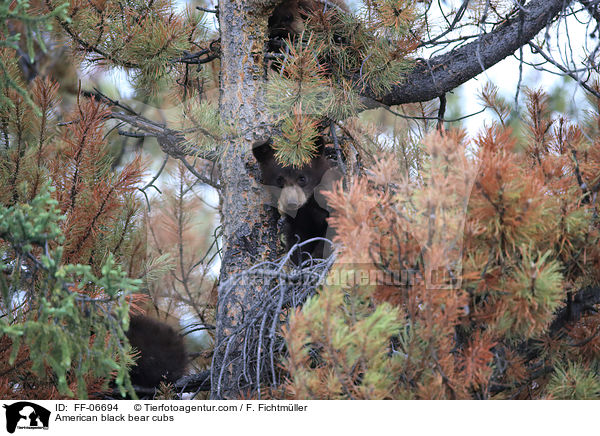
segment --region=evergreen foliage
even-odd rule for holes
[[[520,114],[489,85],[481,92],[481,101],[498,119],[473,139],[460,130],[444,130],[443,110],[431,102],[388,107],[381,129],[360,112],[388,101],[378,97],[398,88],[412,69],[436,76],[450,61],[432,64],[415,60],[423,48],[460,45],[511,26],[536,6],[501,2],[465,2],[446,16],[448,32],[438,31],[428,16],[433,3],[408,0],[367,0],[356,14],[331,4],[296,12],[302,19],[301,29],[282,41],[266,41],[265,20],[252,29],[252,53],[239,61],[239,74],[252,80],[266,105],[251,116],[218,112],[223,99],[221,37],[204,25],[204,15],[191,7],[179,12],[172,0],[0,0],[0,302],[0,396],[4,398],[51,398],[100,396],[113,381],[120,395],[135,395],[126,371],[133,354],[125,337],[130,310],[146,311],[175,323],[181,314],[190,317],[200,333],[199,359],[191,370],[209,369],[214,328],[219,329],[218,307],[240,305],[244,323],[221,323],[233,336],[219,344],[232,366],[242,359],[254,371],[236,378],[241,395],[304,399],[480,399],[531,398],[586,399],[599,397],[598,360],[600,353],[600,248],[597,195],[600,188],[598,85],[585,81],[591,102],[583,120],[571,121],[552,112],[549,98],[541,91],[527,90],[525,111]],[[250,143],[268,131],[278,162],[298,168],[311,161],[320,144],[335,152],[344,180],[326,195],[338,250],[335,257],[299,269],[283,260],[261,259],[255,244],[281,231],[280,222],[245,222],[221,251],[220,230],[214,226],[215,209],[204,201],[211,186],[222,204],[236,195],[244,208],[263,207],[250,200],[259,180],[238,180],[227,167],[225,144]],[[114,67],[128,72],[137,102],[119,103],[118,90],[94,89],[74,75],[96,76]],[[222,268],[230,277],[214,277],[218,262],[242,255],[259,263],[251,272]],[[143,178],[148,165],[139,150],[155,158],[156,144],[167,154],[151,182]],[[244,168],[255,178],[256,166],[246,158]],[[169,386],[161,386],[160,396],[176,397]],[[243,289],[249,276],[264,284]],[[233,351],[236,343],[245,346],[242,358]],[[441,105],[445,104],[444,91],[435,84]],[[223,227],[236,217],[222,216]],[[320,289],[314,289],[333,264]],[[275,44],[277,52],[263,53]]]
[[[134,75],[139,87],[148,91],[155,91],[170,69],[170,61],[178,56],[185,50],[189,50],[196,39],[196,33],[201,33],[197,28],[202,14],[191,12],[180,15],[173,14],[171,0],[143,1],[122,1],[118,0],[94,3],[73,1],[69,4],[68,19],[58,19],[62,29],[77,42],[78,48],[85,53],[90,53],[89,61],[93,63],[114,65],[134,69]],[[59,1],[47,0],[46,5],[53,14],[60,8],[64,8]]]
[[[313,153],[314,143],[311,139],[316,133],[304,120],[312,118],[317,121],[328,120],[343,120],[356,115],[363,106],[359,92],[368,87],[376,92],[383,92],[399,82],[413,64],[409,57],[417,46],[420,19],[413,1],[393,0],[388,2],[369,3],[365,12],[366,20],[351,13],[334,8],[314,10],[307,19],[305,32],[286,42],[286,56],[277,63],[277,71],[271,72],[268,87],[268,104],[271,111],[281,123],[281,134],[274,138],[278,160],[285,164],[301,167]]]
[[[25,47],[25,53],[32,63],[35,58],[35,44],[41,51],[46,52],[46,46],[43,35],[45,30],[51,30],[53,18],[60,18],[68,21],[67,12],[69,4],[64,2],[58,3],[52,11],[46,14],[31,13],[29,0],[1,0],[0,5],[0,111],[6,107],[13,108],[13,101],[5,95],[11,90],[18,92],[23,99],[31,106],[36,109],[32,101],[15,72],[16,68],[15,61],[8,49],[19,50],[22,43]]]
[[[94,100],[79,103],[60,131],[56,130],[56,116],[59,112],[58,86],[49,80],[38,78],[29,85],[32,100],[42,113],[39,117],[16,91],[9,91],[13,107],[5,109],[2,136],[5,140],[0,160],[0,185],[7,187],[0,193],[0,280],[2,291],[2,372],[10,375],[2,385],[2,396],[6,398],[74,396],[82,398],[107,387],[108,380],[114,379],[122,395],[133,392],[127,371],[132,353],[123,332],[127,330],[129,299],[141,284],[137,263],[141,254],[131,250],[136,244],[135,214],[139,204],[133,194],[143,172],[139,159],[135,159],[116,174],[111,172],[107,154],[108,147],[102,132],[107,110]]]
[[[50,193],[55,190],[43,185],[40,193],[28,204],[17,204],[7,208],[0,205],[0,238],[3,242],[2,257],[0,261],[0,289],[2,293],[2,311],[5,315],[0,322],[0,331],[13,345],[7,364],[13,366],[23,347],[27,348],[31,371],[43,380],[48,369],[52,371],[59,394],[87,398],[87,378],[109,378],[115,372],[115,380],[124,396],[126,387],[132,393],[126,366],[132,363],[129,346],[122,344],[128,320],[126,297],[138,288],[139,280],[129,279],[110,253],[97,277],[89,265],[62,263],[64,238],[59,224],[63,217]],[[3,391],[3,397],[16,395],[21,398],[24,392],[17,389],[13,394]],[[24,378],[21,382],[30,384],[31,380]],[[13,389],[17,386],[6,386]]]
[[[588,201],[586,186],[597,184],[600,161],[597,136],[588,135],[581,127],[550,115],[545,94],[530,90],[525,136],[516,137],[508,126],[493,125],[471,143],[458,131],[431,134],[424,139],[425,165],[416,178],[397,170],[404,155],[378,160],[365,177],[352,182],[348,190],[339,187],[328,196],[335,213],[332,219],[342,251],[324,289],[291,318],[285,337],[290,347],[285,366],[291,377],[285,391],[291,398],[422,398],[426,399],[491,398],[597,398],[597,337],[593,330],[598,324],[597,314],[576,318],[562,329],[554,326],[556,314],[570,304],[574,291],[584,286],[598,286],[599,235],[597,203]],[[484,97],[493,105],[493,92]],[[497,106],[497,114],[508,112]]]

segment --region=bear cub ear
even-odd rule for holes
[[[271,146],[272,142],[271,138],[267,139],[269,140],[263,141],[259,141],[253,144],[252,150],[253,154],[256,159],[258,163],[263,163],[271,159],[275,155]]]

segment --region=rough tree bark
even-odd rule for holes
[[[223,251],[220,281],[224,283],[232,274],[244,270],[276,249],[277,239],[275,233],[276,225],[275,216],[270,208],[265,206],[264,191],[257,182],[258,168],[251,152],[252,144],[268,134],[269,116],[264,103],[266,74],[264,61],[267,20],[276,2],[250,0],[220,0],[219,13],[221,40],[220,114],[224,126],[231,129],[224,138],[224,153],[220,162],[220,180],[222,192],[221,208],[223,237]],[[220,304],[216,323],[217,341],[212,369],[212,399],[238,398],[240,369],[235,363],[222,367],[226,345],[222,341],[241,323],[244,307],[250,307],[253,291],[240,286],[229,296],[226,304]],[[240,343],[232,343],[227,350],[230,359],[241,354]]]

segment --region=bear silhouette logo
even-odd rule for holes
[[[2,405],[6,410],[6,428],[9,433],[14,433],[16,427],[32,429],[37,428],[42,429],[48,429],[50,416],[51,412],[43,407],[31,402],[22,401],[9,405]]]

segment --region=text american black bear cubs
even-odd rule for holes
[[[172,383],[183,376],[187,361],[186,353],[183,338],[169,325],[144,315],[133,315],[130,319],[130,325],[126,335],[131,345],[141,353],[130,371],[130,377],[133,385],[145,387],[157,387],[161,381]]]
[[[254,155],[259,164],[262,176],[262,182],[269,193],[272,201],[271,205],[277,208],[281,216],[286,218],[284,230],[287,250],[297,243],[317,237],[326,237],[328,233],[327,219],[329,215],[322,192],[331,188],[334,181],[341,176],[324,155],[324,144],[319,140],[317,153],[309,163],[299,168],[291,166],[284,166],[276,160],[270,141],[253,147]],[[302,249],[303,253],[294,253],[292,259],[297,265],[309,258],[322,258],[328,255],[328,247],[323,240],[305,245]]]

